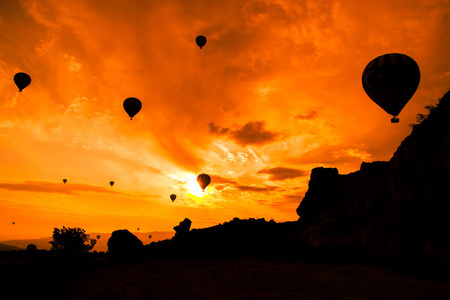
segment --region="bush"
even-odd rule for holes
[[[63,251],[73,253],[79,253],[86,252],[92,249],[93,246],[89,244],[90,242],[90,235],[86,234],[84,229],[76,227],[72,228],[67,228],[63,226],[63,229],[54,228],[53,235],[53,241],[48,242],[52,245],[51,250]]]

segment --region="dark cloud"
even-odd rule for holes
[[[310,120],[316,118],[318,115],[319,114],[315,111],[311,111],[306,114],[298,114],[294,116],[294,119],[306,120]]]
[[[279,180],[283,180],[293,178],[301,177],[309,175],[309,172],[304,171],[296,169],[283,167],[276,167],[274,168],[266,168],[258,171],[258,174],[266,174],[270,175],[269,179],[274,181]]]
[[[249,186],[240,185],[236,186],[236,188],[241,191],[259,192],[263,192],[267,193],[275,191],[278,191],[283,190],[278,187],[274,186],[267,186],[269,185],[263,186]]]
[[[265,129],[265,121],[254,121],[253,122],[249,122],[244,125],[240,129],[230,130],[229,128],[221,127],[213,122],[208,124],[209,128],[209,132],[214,134],[221,135],[226,135],[232,139],[241,146],[245,146],[249,145],[260,146],[275,141],[279,134],[278,132],[272,132]]]
[[[208,124],[209,130],[209,132],[215,134],[219,135],[223,135],[227,133],[229,130],[229,128],[222,128],[214,123],[215,122],[211,122]]]
[[[220,176],[214,175],[210,175],[211,179],[211,180],[213,183],[224,184],[237,184],[237,182],[233,180],[225,178]]]
[[[23,183],[0,183],[0,188],[12,191],[36,192],[55,193],[75,195],[79,194],[77,192],[89,192],[112,193],[119,193],[114,191],[109,188],[96,186],[85,184],[58,183],[50,182],[30,181],[26,181]]]

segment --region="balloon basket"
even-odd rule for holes
[[[399,118],[398,117],[394,117],[391,119],[391,123],[399,123]]]

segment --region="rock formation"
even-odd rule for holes
[[[302,226],[306,228],[301,236],[302,242],[312,248],[334,245],[360,250],[367,255],[382,256],[406,256],[410,257],[427,256],[439,259],[447,259],[450,254],[450,92],[446,93],[438,105],[422,123],[415,125],[412,132],[401,144],[389,162],[362,163],[359,171],[346,175],[339,175],[336,168],[317,168],[312,170],[309,188],[297,210]]]

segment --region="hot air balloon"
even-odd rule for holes
[[[152,237],[152,235],[147,236],[149,237],[150,240]]]
[[[138,232],[140,228],[137,228],[137,230]]]
[[[15,222],[12,222],[12,225],[15,225]]]
[[[205,36],[199,35],[201,36],[197,36],[196,39],[196,43],[200,48],[201,50],[202,48],[205,44],[206,44],[207,40]]]
[[[125,110],[129,116],[131,120],[141,109],[142,108],[142,104],[140,100],[136,98],[132,97],[125,99],[123,103],[123,106]]]
[[[114,181],[110,181],[109,183],[111,187],[114,185]]]
[[[96,236],[97,240],[99,240],[101,236],[99,235]]]
[[[204,192],[204,189],[210,184],[211,180],[210,176],[206,174],[201,174],[197,176],[197,181]]]
[[[14,75],[14,81],[16,85],[19,89],[19,92],[23,92],[21,91],[28,86],[31,82],[31,78],[28,74],[21,72],[18,73]]]
[[[67,179],[63,179],[63,180],[64,185],[67,181]]]
[[[175,194],[171,194],[170,197],[170,198],[172,201],[173,202],[176,198],[177,196]]]
[[[98,242],[97,241],[96,239],[91,239],[90,242],[92,246],[96,246],[94,245]]]
[[[414,94],[418,87],[420,79],[420,71],[417,63],[407,55],[395,53],[390,53],[378,57],[372,60],[365,68],[362,75],[362,84],[365,91],[370,98],[379,106],[389,114],[393,116],[390,123],[399,123],[398,115]]]

